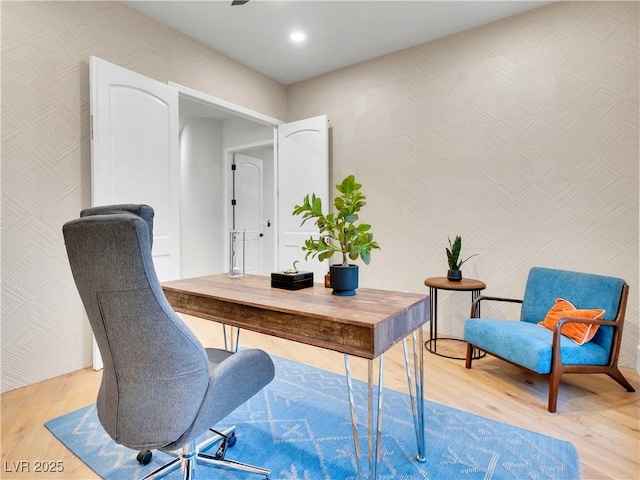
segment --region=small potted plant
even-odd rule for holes
[[[330,280],[334,295],[353,296],[358,286],[358,266],[354,264],[349,264],[349,259],[354,261],[360,257],[365,264],[370,264],[372,250],[381,248],[373,239],[370,224],[358,223],[359,218],[358,213],[366,203],[366,197],[360,190],[362,185],[355,182],[354,175],[348,175],[336,188],[340,194],[334,200],[335,213],[323,213],[321,199],[314,194],[305,196],[302,205],[294,206],[293,215],[303,215],[302,224],[311,219],[315,219],[315,225],[319,228],[320,237],[316,239],[312,237],[306,240],[302,250],[306,252],[305,257],[317,257],[321,262],[338,253],[342,255],[342,263],[330,265]]]
[[[446,250],[449,268],[447,275],[447,279],[450,281],[460,281],[462,278],[462,273],[459,267],[468,260],[477,254],[472,255],[461,261],[459,260],[462,244],[461,236],[456,236],[452,244],[449,236],[448,238],[449,246]]]

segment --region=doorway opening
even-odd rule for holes
[[[230,192],[229,210],[230,228],[240,233],[242,253],[239,257],[241,261],[239,267],[244,274],[268,275],[276,269],[277,247],[275,223],[276,206],[275,162],[273,140],[227,149],[226,156],[228,165]]]
[[[273,184],[274,202],[274,209],[263,216],[273,230],[274,254],[269,262],[270,247],[265,249],[265,271],[271,262],[278,270],[298,259],[304,242],[315,231],[308,225],[303,226],[290,213],[306,192],[315,192],[328,205],[329,156],[328,117],[324,115],[288,123],[171,82],[166,84],[93,56],[90,60],[90,111],[92,127],[91,156],[91,201],[93,206],[126,203],[145,203],[153,206],[155,213],[152,257],[158,278],[162,281],[226,272],[229,267],[229,181],[225,166],[226,150],[261,142],[271,142],[274,153],[272,162],[274,181],[265,182],[266,187]],[[326,270],[320,262],[310,259],[301,264],[301,269],[317,272],[320,279]],[[94,352],[94,365],[100,369],[101,363],[97,347]]]
[[[181,277],[186,278],[225,272],[229,271],[229,235],[232,228],[245,231],[244,255],[245,263],[241,269],[246,273],[269,274],[277,265],[275,230],[275,194],[274,127],[255,121],[181,94],[179,106],[180,126],[181,213]]]

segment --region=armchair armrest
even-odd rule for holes
[[[480,301],[494,301],[514,303],[518,303],[522,304],[523,300],[521,299],[517,299],[501,297],[489,296],[479,296],[472,302],[470,316],[472,318],[479,318],[478,313],[480,306]]]
[[[588,319],[571,317],[564,317],[558,321],[553,332],[552,343],[552,363],[558,368],[562,365],[562,361],[560,353],[561,339],[561,330],[565,323],[579,323],[597,325],[604,325],[616,328],[619,326],[617,321]]]
[[[565,323],[577,323],[597,325],[603,325],[610,326],[615,328],[619,327],[618,326],[617,322],[609,320],[602,320],[590,319],[571,317],[565,317],[560,319],[555,326],[553,333],[552,348],[555,352],[556,348],[559,354],[561,331]]]
[[[562,326],[566,323],[579,323],[599,325],[603,325],[615,327],[617,326],[617,322],[610,320],[601,320],[580,318],[570,317],[565,317],[560,319],[556,325],[555,330],[560,330]]]

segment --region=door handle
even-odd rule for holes
[[[260,232],[259,237],[263,237],[264,235],[265,234],[261,233]]]

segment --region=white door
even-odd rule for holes
[[[242,265],[241,269],[247,274],[264,274],[264,252],[263,243],[264,234],[262,230],[263,221],[262,214],[264,207],[264,191],[263,160],[241,154],[235,154],[234,159],[235,168],[233,172],[234,192],[235,201],[233,218],[235,222],[235,230],[242,232],[244,246],[240,261]]]
[[[314,193],[321,198],[324,212],[329,208],[329,162],[328,117],[323,115],[278,126],[278,196],[279,270],[291,268],[295,260],[299,261],[298,270],[314,271],[314,282],[321,283],[328,269],[328,262],[322,263],[315,259],[304,260],[305,253],[301,249],[307,237],[318,235],[317,227],[310,221],[301,226],[301,217],[292,215],[295,206],[302,203],[305,195]]]
[[[179,172],[178,121],[178,94],[174,88],[95,57],[90,57],[91,164],[92,206],[127,203],[143,203],[152,206],[155,211],[154,225],[153,260],[160,282],[179,278],[180,266]],[[94,339],[94,350],[93,361],[95,370],[102,368],[102,361]]]
[[[93,206],[124,203],[143,203],[151,206],[155,209],[153,253],[154,266],[161,282],[180,278],[180,230],[179,207],[180,183],[178,132],[178,93],[174,88],[95,57],[90,57],[90,83],[92,130],[91,154],[92,162],[92,202]]]

